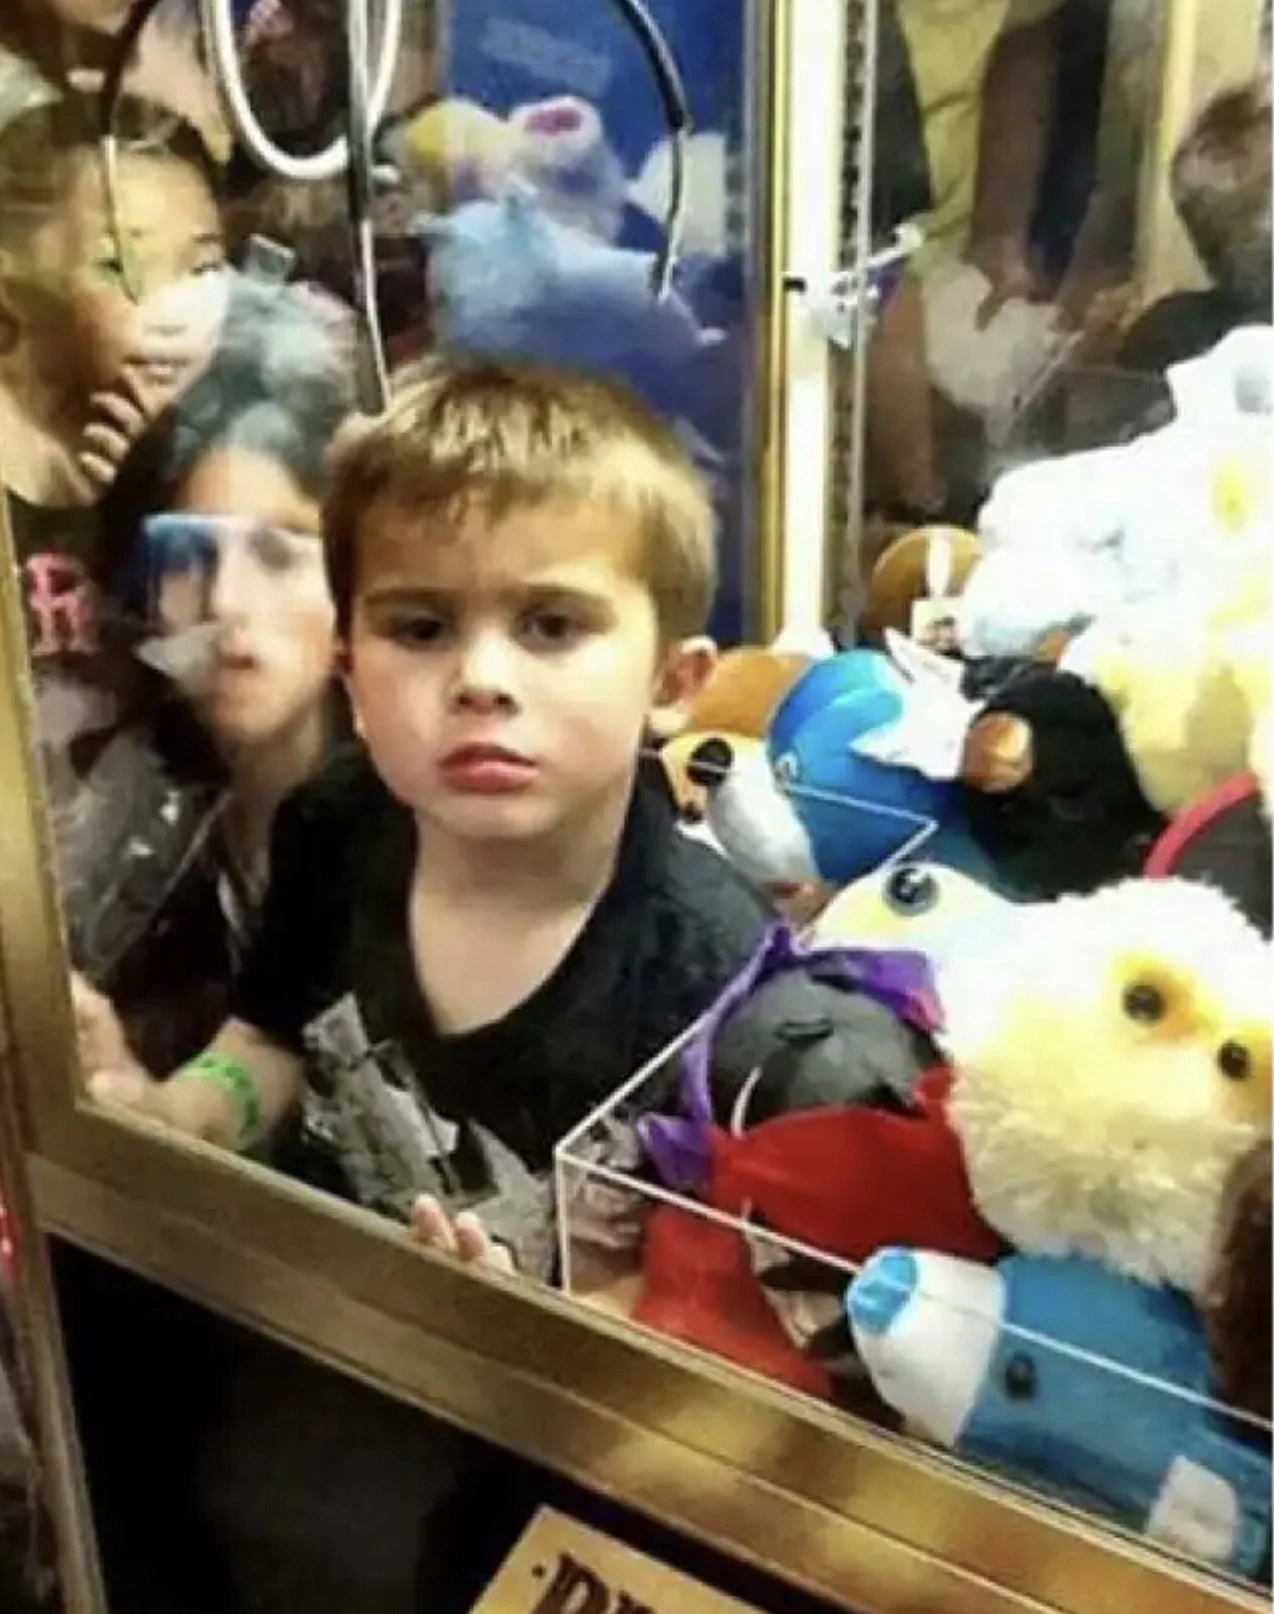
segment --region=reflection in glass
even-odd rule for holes
[[[235,276],[213,353],[177,401],[150,421],[125,457],[99,512],[112,559],[112,630],[132,668],[132,695],[121,732],[133,762],[132,785],[118,777],[102,804],[120,820],[116,855],[103,865],[104,817],[89,822],[61,871],[73,963],[115,1001],[139,1055],[163,1071],[197,1051],[223,1018],[225,993],[252,929],[266,879],[270,822],[280,799],[313,770],[346,727],[333,673],[336,643],[317,530],[325,446],[350,407],[346,327],[308,297]]]
[[[587,20],[555,0],[483,0],[441,11],[439,81],[448,98],[399,134],[405,164],[440,177],[452,211],[427,223],[429,279],[438,334],[445,344],[468,351],[580,365],[622,377],[676,426],[713,486],[721,528],[722,583],[712,620],[717,637],[734,641],[745,630],[747,584],[757,541],[750,465],[756,452],[759,401],[751,395],[761,294],[754,264],[760,233],[754,74],[765,9],[751,0],[715,0],[693,7],[661,0],[648,6],[683,86],[694,132],[684,144],[684,219],[675,187],[684,143],[671,118],[674,107],[639,36],[614,4],[590,7]],[[663,255],[680,245],[681,258],[666,296],[651,298],[652,275]],[[681,220],[681,241],[668,233]]]
[[[225,427],[203,437],[142,527],[144,542],[129,584],[145,602],[135,653],[173,682],[221,753],[229,781],[215,844],[228,875],[250,873],[241,838],[270,807],[268,889],[207,1048],[190,1047],[178,1069],[147,1069],[105,995],[77,983],[84,1058],[97,1095],[224,1147],[257,1153],[414,1228],[418,1237],[476,1259],[511,1260],[528,1276],[552,1275],[553,1228],[547,1172],[555,1139],[701,1009],[754,944],[767,910],[720,856],[682,837],[663,769],[644,753],[646,736],[666,730],[712,670],[712,649],[700,632],[713,595],[716,561],[709,494],[677,436],[624,391],[577,377],[460,362],[425,365],[381,418],[352,424],[325,466],[322,436],[300,440],[324,486],[323,567],[305,459],[290,455],[319,378],[308,373],[293,414],[216,358],[191,390],[174,442],[203,422],[199,397]],[[334,625],[360,742],[338,747],[322,767],[316,701],[330,673]],[[241,298],[281,322],[283,291],[244,287]],[[279,807],[281,788],[300,782],[290,759],[318,772]],[[239,362],[256,376],[251,346]]]
[[[918,128],[931,191],[930,206],[910,215],[925,237],[883,307],[868,359],[866,525],[862,537],[862,573],[867,579],[894,542],[927,523],[948,523],[973,532],[1001,476],[1023,463],[1132,440],[1173,418],[1170,369],[1207,353],[1230,331],[1274,317],[1270,283],[1270,138],[1268,56],[1253,61],[1234,42],[1249,35],[1237,15],[1210,46],[1224,64],[1188,79],[1195,105],[1163,105],[1154,70],[1167,21],[1165,11],[1093,0],[895,0],[885,10],[877,81],[877,191],[887,207],[915,166],[915,139],[892,156],[897,130]],[[1164,178],[1148,173],[1149,132],[1162,115],[1183,131]],[[1173,257],[1161,192],[1190,245]],[[861,627],[870,634],[881,626],[869,582]]]

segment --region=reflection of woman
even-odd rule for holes
[[[317,526],[325,449],[349,407],[347,354],[335,330],[300,293],[243,280],[232,296],[218,352],[200,378],[136,445],[103,505],[103,516],[117,543],[134,540],[125,602],[146,623],[140,656],[170,678],[182,701],[169,703],[157,735],[160,751],[184,791],[207,805],[187,843],[158,860],[169,873],[156,890],[146,858],[125,885],[93,974],[114,997],[138,1048],[168,1069],[197,1049],[222,1014],[221,997],[265,886],[270,825],[278,802],[316,767],[341,725],[333,676],[334,636]]]
[[[958,497],[971,491],[948,486],[952,454],[945,454],[933,396],[929,343],[931,287],[978,269],[978,321],[985,322],[1007,299],[1036,297],[1038,289],[1029,254],[1029,231],[1047,151],[1056,64],[1055,16],[1061,0],[892,0],[906,43],[923,125],[932,187],[932,205],[920,218],[926,240],[884,311],[870,357],[868,409],[874,495],[911,526],[942,515],[959,519]]]

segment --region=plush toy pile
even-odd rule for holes
[[[818,644],[732,651],[664,757],[687,823],[714,841],[786,916],[679,1055],[679,1095],[639,1114],[640,1169],[666,1192],[643,1220],[637,1320],[810,1394],[833,1400],[1204,1561],[1251,1577],[1268,1574],[1271,1534],[1270,1158],[1272,1010],[1269,658],[1272,513],[1265,462],[1274,373],[1270,331],[1244,330],[1172,375],[1178,420],[1128,447],[1012,470],[994,491],[977,534],[916,534],[878,565],[867,616],[880,638],[845,651]]]
[[[724,850],[760,883],[781,890],[815,880],[840,888],[905,850],[965,872],[1020,900],[1081,893],[1137,873],[1166,823],[1239,775],[1252,773],[1266,791],[1274,762],[1269,713],[1271,506],[1267,440],[1274,406],[1274,329],[1233,331],[1215,350],[1170,372],[1178,419],[1131,444],[1015,468],[993,490],[975,535],[940,529],[899,539],[874,568],[865,619],[881,631],[881,644],[774,663],[763,678],[755,669],[770,652],[747,650],[757,702],[734,702],[737,728],[696,711],[678,743],[677,768],[707,790],[706,820]]]

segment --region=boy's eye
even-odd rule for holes
[[[533,643],[554,647],[567,645],[582,635],[585,629],[578,617],[559,609],[546,608],[530,612],[523,620],[522,627],[523,635]]]
[[[409,616],[391,618],[384,629],[386,635],[392,642],[412,648],[432,647],[440,642],[446,628],[440,618],[427,615],[413,614]]]

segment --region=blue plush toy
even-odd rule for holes
[[[979,882],[995,886],[994,869],[965,829],[958,775],[961,742],[974,708],[927,662],[895,643],[893,656],[857,648],[815,661],[791,688],[771,718],[763,752],[731,754],[719,777],[702,770],[709,793],[708,823],[729,856],[753,878],[766,885],[819,879],[837,887],[849,885],[905,851],[963,872]]]
[[[1257,1574],[1267,1554],[1271,1518],[1271,1465],[1267,1441],[1240,1438],[1210,1403],[1211,1365],[1199,1318],[1191,1303],[1173,1289],[1149,1287],[1085,1260],[1016,1255],[991,1268],[943,1255],[896,1249],[876,1253],[849,1288],[845,1304],[857,1349],[879,1392],[916,1432],[957,1453],[1101,1513],[1202,1560],[1246,1574]]]
[[[423,218],[416,227],[429,248],[429,290],[441,340],[447,348],[493,359],[516,359],[622,376],[658,411],[673,418],[697,419],[695,388],[697,361],[721,346],[720,333],[704,330],[676,291],[657,299],[652,286],[653,256],[610,245],[552,218],[530,189],[514,185],[498,198],[471,201],[446,216]]]

